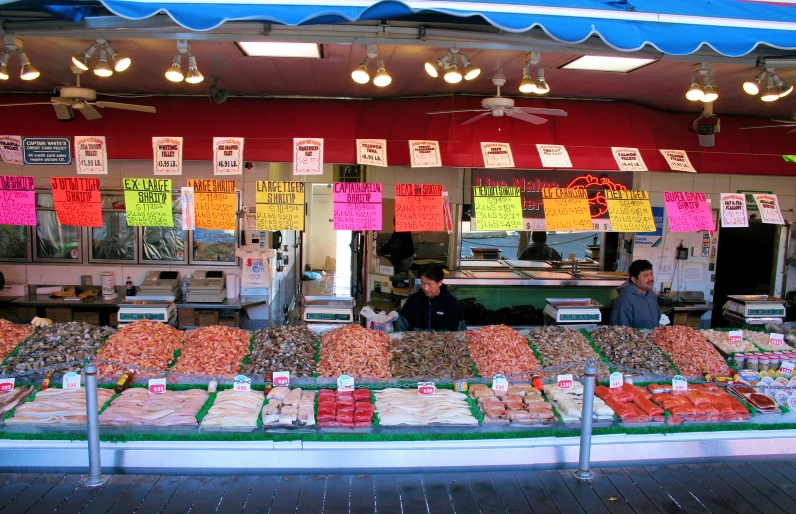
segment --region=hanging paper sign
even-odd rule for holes
[[[154,176],[173,175],[182,175],[183,137],[153,137],[154,165]]]
[[[224,230],[235,230],[237,226],[237,205],[236,182],[232,180],[221,180],[208,179],[204,180],[189,180],[187,185],[193,189],[194,196],[195,222],[196,228]]]
[[[340,375],[337,379],[337,388],[338,392],[349,392],[354,391],[355,386],[354,377],[347,375]]]
[[[0,224],[10,225],[37,226],[37,221],[34,187],[34,177],[10,176],[0,176]]]
[[[566,167],[571,168],[572,164],[564,146],[560,145],[551,145],[537,144],[537,149],[543,165],[545,167],[553,167],[557,168]]]
[[[194,189],[191,187],[181,187],[181,194],[180,198],[182,217],[182,230],[195,230],[196,226],[196,219],[195,202]]]
[[[505,375],[501,374],[498,374],[493,377],[492,388],[494,392],[508,392],[509,384]]]
[[[612,372],[610,376],[609,388],[611,389],[618,388],[623,386],[623,374],[620,372]]]
[[[214,175],[242,175],[243,163],[243,158],[244,138],[234,137],[213,137]]]
[[[573,388],[573,374],[562,374],[557,376],[557,382],[558,388],[564,390]]]
[[[649,171],[638,149],[636,148],[611,147],[612,153],[620,171]]]
[[[276,387],[285,387],[289,386],[290,382],[290,371],[280,371],[278,372],[273,372],[272,377],[273,385]]]
[[[580,230],[592,230],[592,224],[587,189],[542,188],[543,206],[547,231]]]
[[[386,140],[380,139],[356,139],[357,151],[357,164],[364,165],[368,165],[385,167],[388,166],[387,155],[387,144]]]
[[[418,232],[445,231],[442,191],[442,185],[414,184],[395,184],[395,232]]]
[[[715,231],[715,225],[711,211],[705,193],[689,192],[664,192],[664,199],[669,226],[671,232]]]
[[[748,227],[748,216],[745,195],[741,194],[725,193],[721,193],[721,225],[724,227]]]
[[[728,335],[730,343],[741,343],[743,338],[743,333],[742,329],[737,331],[729,331]]]
[[[74,177],[50,177],[54,205],[59,223],[63,225],[74,226],[99,227],[103,226],[100,182],[100,178]]]
[[[774,346],[784,346],[784,334],[778,333],[770,333],[769,336],[769,345]]]
[[[152,227],[161,226],[174,227],[172,207],[172,179],[123,179],[126,212],[128,226],[147,226]]]
[[[620,232],[654,232],[656,228],[648,192],[644,191],[620,190],[605,190],[605,196],[613,231]]]
[[[474,186],[473,191],[476,225],[476,230],[484,231],[523,230],[522,206],[519,187]]]
[[[452,220],[449,195],[447,191],[443,191],[442,194],[443,200],[443,204],[445,219],[445,226],[448,234],[451,234],[453,230],[452,224]]]
[[[305,200],[305,184],[301,182],[257,181],[256,186],[256,230],[289,230],[304,231]]]
[[[482,142],[481,146],[482,154],[484,162],[484,167],[489,168],[514,168],[514,163],[513,157],[509,143]]]
[[[688,392],[688,386],[687,379],[683,376],[677,375],[672,378],[672,392]]]
[[[81,375],[75,372],[70,372],[63,375],[62,380],[62,388],[65,390],[71,390],[80,389],[81,383]]]
[[[155,378],[148,380],[148,391],[153,394],[163,394],[166,392],[167,378]]]
[[[660,150],[661,153],[666,160],[671,170],[674,171],[696,173],[696,171],[693,167],[685,151],[679,150]]]
[[[350,230],[354,231],[373,230],[382,230],[382,183],[364,183],[334,182],[333,230]]]
[[[68,138],[23,138],[22,143],[24,165],[72,165],[72,160],[70,142]]]
[[[438,141],[420,140],[409,140],[410,159],[411,167],[442,167],[440,150]]]
[[[106,142],[104,136],[75,136],[75,150],[77,170],[77,174],[108,174]]]
[[[5,136],[0,136],[0,157],[5,162],[12,164],[23,164],[22,147],[22,140],[20,136],[3,135]]]
[[[784,220],[778,204],[777,196],[773,194],[753,194],[754,200],[760,211],[762,223],[784,225]]]
[[[312,138],[294,138],[294,150],[293,175],[323,175],[324,153],[324,139]]]

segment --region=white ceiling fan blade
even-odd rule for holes
[[[24,103],[4,104],[0,104],[0,107],[18,106],[39,105],[53,105],[49,102],[34,102],[32,103]]]
[[[515,108],[507,109],[504,113],[508,116],[516,118],[523,121],[537,125],[545,123],[548,121],[547,119],[520,111]]]
[[[771,121],[779,123],[788,124],[795,124],[796,126],[796,121],[795,121],[791,119],[771,119]]]
[[[491,111],[486,111],[488,112],[483,112],[483,113],[473,117],[462,123],[460,125],[464,125],[472,123],[478,120],[487,116],[491,115]]]
[[[796,126],[796,124],[792,125],[766,125],[758,126],[740,127],[740,129],[745,130],[751,129],[770,128],[786,128],[790,126]]]
[[[559,109],[534,108],[524,107],[514,107],[515,110],[518,110],[528,114],[541,114],[557,116],[567,116],[567,112]]]
[[[796,132],[796,128],[794,128],[790,130],[786,133],[789,134],[794,133]]]
[[[80,102],[83,100],[76,99],[57,97],[51,97],[50,101],[54,103],[64,104],[66,105],[70,105],[70,106]]]
[[[460,110],[438,111],[428,112],[425,114],[443,114],[452,113],[473,112],[489,112],[489,110],[487,109],[468,109],[466,110]]]
[[[121,103],[111,102],[106,102],[101,101],[91,104],[100,108],[110,108],[150,113],[156,113],[156,109],[155,107],[139,105]]]
[[[93,120],[102,118],[102,115],[91,105],[87,104],[79,110],[87,120]]]

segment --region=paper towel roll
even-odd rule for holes
[[[237,298],[238,292],[237,288],[238,286],[237,274],[226,274],[226,299],[233,299]]]

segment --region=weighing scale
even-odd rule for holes
[[[142,301],[138,300],[131,300],[119,304],[119,309],[117,316],[120,327],[136,321],[145,319],[171,325],[176,327],[176,308],[173,302]]]
[[[354,299],[351,297],[337,297],[309,296],[304,298],[304,320],[310,322],[335,323],[352,323],[354,320]]]
[[[149,271],[144,280],[139,288],[137,296],[147,297],[147,299],[156,300],[173,301],[177,295],[180,285],[180,275],[178,271]]]
[[[785,300],[771,296],[765,295],[729,295],[728,300],[723,307],[723,314],[724,318],[736,325],[746,324],[751,325],[762,325],[768,323],[782,323],[786,315]]]
[[[602,305],[589,298],[546,298],[548,303],[543,311],[546,317],[558,324],[583,323],[589,323],[593,324],[601,322],[601,313],[600,308]]]
[[[189,287],[186,300],[189,303],[222,303],[226,297],[226,285],[224,272],[220,270],[211,270],[207,271],[196,271]]]

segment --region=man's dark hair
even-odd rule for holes
[[[638,279],[638,277],[642,272],[653,269],[653,265],[649,261],[645,260],[637,260],[632,262],[629,268],[629,277]]]
[[[431,263],[422,268],[421,277],[427,278],[436,282],[440,282],[443,280],[444,276],[443,268],[437,264]]]
[[[547,239],[547,233],[544,231],[534,231],[531,236],[532,242],[537,243],[546,243]]]

